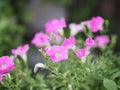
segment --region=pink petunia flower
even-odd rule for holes
[[[0,82],[2,80],[2,76],[3,74],[7,74],[15,68],[15,66],[13,60],[11,60],[9,56],[4,56],[0,57]]]
[[[41,32],[42,33],[36,33],[32,41],[30,42],[33,44],[37,46],[37,47],[41,47],[46,46],[49,44],[49,39],[48,41],[49,37],[48,35]]]
[[[82,62],[84,62],[86,57],[88,56],[90,52],[85,48],[80,49],[76,50],[76,55],[77,53],[78,58],[80,58]]]
[[[52,62],[59,62],[59,61],[68,59],[68,49],[66,47],[62,46],[51,46],[53,47],[49,47],[45,49],[47,55],[51,57],[50,58],[52,59]]]
[[[105,45],[110,43],[110,38],[109,40],[108,36],[104,35],[100,35],[95,37],[96,47],[103,48],[104,48]]]
[[[90,37],[88,37],[85,42],[85,46],[90,48],[95,46],[95,41]]]
[[[12,54],[16,57],[16,56],[20,56],[24,59],[27,59],[27,55],[26,54],[29,49],[29,45],[27,44],[23,45],[25,46],[20,46],[15,49],[13,49],[11,50]]]
[[[102,17],[98,16],[97,17],[93,17],[90,21],[90,27],[93,33],[94,32],[98,32],[98,31],[103,29],[103,27],[104,19]]]
[[[68,48],[69,49],[74,49],[75,47],[75,41],[76,41],[74,37],[72,36],[68,37],[70,38],[64,40],[62,44],[62,46],[64,46]]]
[[[66,27],[66,24],[65,19],[57,20],[59,19],[54,19],[50,21],[45,24],[45,29],[48,34],[55,32],[58,32],[59,29]]]

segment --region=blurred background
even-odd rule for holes
[[[44,24],[48,21],[54,18],[58,18],[59,19],[63,17],[66,18],[67,23],[69,23],[74,22],[79,23],[82,21],[90,19],[94,16],[101,16],[104,18],[109,20],[109,35],[113,34],[117,36],[117,44],[114,50],[115,52],[119,52],[120,48],[120,23],[120,10],[119,12],[120,4],[120,0],[0,0],[0,56],[5,55],[11,55],[11,49],[15,48],[20,45],[27,43],[31,44],[30,43],[35,33],[40,31],[44,31]]]

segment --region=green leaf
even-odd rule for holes
[[[118,90],[116,83],[112,80],[106,79],[104,79],[103,82],[104,87],[108,90]]]
[[[111,76],[113,80],[119,77],[120,77],[120,71],[115,73]]]

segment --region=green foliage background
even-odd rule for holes
[[[0,48],[1,46],[0,51],[0,56],[10,54],[10,50],[13,48],[17,47],[17,46],[22,44],[24,40],[23,41],[24,37],[24,36],[26,28],[25,28],[23,24],[22,26],[19,22],[19,19],[14,9],[15,9],[13,5],[11,4],[12,0],[0,0]]]

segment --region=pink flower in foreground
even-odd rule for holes
[[[103,29],[103,27],[104,19],[102,17],[98,16],[97,17],[93,17],[90,21],[90,27],[93,33],[94,32],[98,32],[98,31]]]
[[[108,36],[104,35],[99,35],[101,36],[97,36],[95,37],[96,47],[103,48],[105,45],[110,43],[110,38],[109,40]]]
[[[47,55],[51,57],[50,58],[52,59],[52,62],[59,62],[59,61],[68,59],[68,49],[66,47],[62,46],[51,46],[53,47],[49,47],[45,49]]]
[[[74,49],[75,47],[75,41],[76,41],[74,37],[72,36],[70,36],[67,40],[66,38],[62,44],[62,46],[64,46],[68,48],[69,49]]]
[[[3,56],[1,57],[0,58],[0,74],[6,74],[10,72],[10,71],[14,69],[15,66],[13,60],[11,60],[9,56]]]
[[[45,24],[45,29],[47,33],[57,32],[59,29],[66,27],[66,24],[65,19],[57,20],[59,19],[54,19],[50,21]]]
[[[82,61],[83,63],[85,59],[89,54],[90,52],[85,48],[83,48],[81,49],[76,50],[76,53],[79,59],[80,58]]]
[[[25,46],[20,46],[15,49],[12,49],[11,51],[14,56],[15,54],[15,58],[16,56],[20,56],[25,59],[26,59],[26,54],[29,49],[29,45],[27,44],[23,45]]]
[[[12,71],[15,67],[14,63],[10,58],[9,56],[4,56],[0,57],[0,83],[2,80],[2,76],[5,74],[7,74]]]
[[[85,46],[90,47],[90,48],[95,46],[95,41],[90,37],[88,37],[85,42]]]
[[[47,34],[41,33],[36,33],[32,41],[30,42],[33,44],[37,46],[38,47],[40,47],[45,46],[49,44],[49,40],[48,42],[49,36]]]

